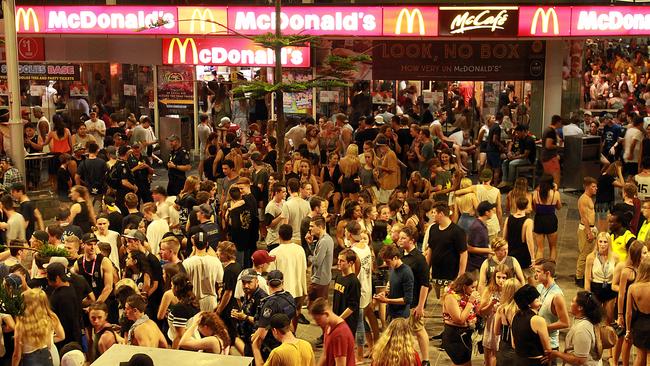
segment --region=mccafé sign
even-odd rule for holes
[[[504,6],[500,7],[439,7],[439,36],[456,36],[460,35],[490,37],[513,36],[517,34],[518,18],[518,7],[511,7]]]
[[[177,65],[181,64],[188,65],[250,66],[262,67],[275,65],[275,56],[274,51],[260,46],[245,38],[221,37],[223,38],[172,38],[163,40],[163,64]],[[283,67],[310,67],[310,52],[309,47],[283,47],[281,57]]]
[[[335,35],[351,35],[364,36],[381,35],[382,25],[382,7],[342,7],[338,8],[328,7],[283,7],[280,16],[280,28],[286,34]],[[277,26],[274,7],[228,7],[228,23],[233,32],[247,34],[261,34],[276,30]]]

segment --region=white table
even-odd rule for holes
[[[117,366],[121,362],[128,362],[133,355],[139,353],[144,353],[151,357],[155,366],[178,366],[182,365],[203,366],[250,366],[254,358],[247,357],[218,355],[209,353],[157,348],[144,347],[116,344],[111,347],[94,362],[91,366]]]

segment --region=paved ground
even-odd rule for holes
[[[575,266],[577,255],[577,249],[576,232],[579,220],[579,215],[577,209],[577,199],[580,194],[564,192],[562,196],[564,207],[558,212],[559,230],[559,246],[557,269],[557,280],[560,286],[564,291],[565,297],[569,302],[577,291],[573,277],[575,273]],[[442,331],[441,306],[435,295],[430,293],[426,310],[425,326],[430,336],[438,334]],[[448,365],[452,364],[446,353],[438,348],[440,341],[432,341],[429,343],[431,365]],[[312,342],[322,333],[318,326],[311,324],[309,325],[299,325],[297,336]],[[476,353],[473,358],[473,365],[482,365],[484,356]],[[322,349],[316,349],[317,357],[321,355]]]

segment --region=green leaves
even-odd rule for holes
[[[20,288],[15,290],[13,289],[9,289],[3,283],[0,287],[0,312],[2,313],[11,315],[15,317],[22,314],[24,310],[24,300]]]
[[[66,259],[69,255],[68,251],[64,248],[60,248],[50,245],[45,244],[39,251],[39,252],[42,256],[49,257],[66,257]]]

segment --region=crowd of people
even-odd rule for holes
[[[428,351],[431,341],[440,346],[455,365],[470,365],[475,347],[483,353],[485,365],[598,364],[604,352],[612,363],[645,365],[649,331],[650,262],[647,253],[650,225],[650,130],[643,128],[645,108],[601,116],[605,123],[592,129],[592,116],[566,121],[555,115],[539,140],[529,132],[526,120],[505,120],[502,113],[487,117],[478,129],[467,126],[447,135],[442,128],[449,118],[443,110],[429,123],[416,122],[408,115],[379,111],[352,124],[345,114],[296,121],[282,136],[277,134],[274,121],[241,125],[225,117],[213,122],[210,115],[201,115],[197,128],[200,150],[197,174],[192,174],[192,158],[177,135],[165,136],[171,152],[162,164],[169,175],[166,187],[151,184],[157,157],[151,150],[156,141],[147,115],[120,125],[114,115],[108,127],[94,108],[88,120],[73,126],[55,114],[51,132],[47,119],[25,126],[25,148],[53,153],[52,184],[63,203],[53,223],[47,222],[28,196],[28,188],[9,158],[0,159],[5,194],[1,196],[0,238],[9,248],[0,255],[7,299],[20,293],[24,309],[12,312],[8,301],[3,305],[4,365],[71,365],[67,358],[92,362],[116,343],[250,356],[257,365],[354,365],[365,361],[375,365],[429,365],[436,362]],[[563,206],[560,189],[562,137],[577,133],[602,135],[603,175],[584,179],[584,192],[577,202],[580,220],[577,232],[575,284],[583,289],[572,299],[566,299],[555,278],[558,255],[558,211]],[[426,324],[431,301],[440,301],[442,334],[428,334]],[[318,324],[324,334],[310,343],[295,336],[300,324]],[[527,179],[517,173],[520,166],[534,166],[540,162],[538,185],[531,190]],[[278,139],[285,139],[286,151],[277,151]],[[27,183],[37,178],[28,165]],[[324,348],[317,362],[313,347]],[[569,330],[561,347],[561,329]]]

